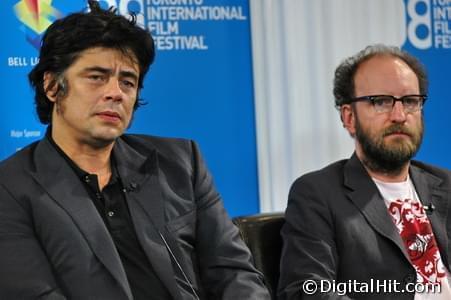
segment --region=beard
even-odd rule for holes
[[[420,126],[415,129],[409,129],[401,124],[395,124],[385,129],[378,133],[371,133],[368,129],[364,129],[356,113],[356,139],[361,145],[363,154],[362,163],[369,169],[374,172],[392,174],[398,174],[402,169],[415,155],[418,151],[422,142],[423,136],[423,117],[421,117]],[[385,137],[394,133],[403,133],[410,137],[410,141],[403,138],[393,139],[390,143],[384,140]]]

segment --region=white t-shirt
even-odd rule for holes
[[[405,182],[388,183],[372,178],[379,190],[384,200],[388,210],[402,238],[404,231],[409,231],[405,223],[414,223],[430,228],[430,223],[416,192],[413,184],[409,177]],[[437,251],[433,251],[434,255],[435,261],[429,261],[420,267],[412,263],[417,272],[417,282],[424,282],[428,280],[431,282],[441,281],[441,293],[419,292],[415,293],[415,300],[451,300],[450,275],[444,266],[439,252],[437,247]],[[433,233],[421,235],[421,233],[416,235],[416,241],[409,244],[408,249],[413,250],[417,253],[425,254],[428,247],[428,243],[435,238]],[[429,276],[426,273],[434,268],[436,272]],[[423,286],[418,287],[420,290]]]

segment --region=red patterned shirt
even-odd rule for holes
[[[395,183],[382,182],[373,178],[386,203],[390,215],[403,241],[411,262],[417,273],[417,283],[422,284],[421,288],[427,288],[431,284],[439,284],[441,289],[441,293],[416,293],[415,300],[437,299],[451,299],[451,290],[447,279],[448,274],[443,264],[434,234],[429,220],[423,206],[419,200],[413,185],[409,178],[405,182]]]

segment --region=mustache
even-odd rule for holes
[[[395,133],[399,133],[407,135],[411,137],[412,137],[416,134],[413,131],[407,128],[403,125],[399,124],[395,124],[389,127],[384,130],[383,135],[384,137]]]

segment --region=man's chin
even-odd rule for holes
[[[377,172],[392,173],[394,174],[400,171],[410,160],[415,154],[417,149],[411,141],[404,140],[401,142],[390,142],[384,141],[383,147],[373,148],[372,151],[369,149],[364,149],[364,164],[370,169]]]
[[[394,139],[384,141],[384,149],[385,149],[391,152],[396,153],[400,152],[403,153],[410,153],[415,151],[415,146],[411,139],[412,138],[392,138]]]
[[[92,135],[91,142],[92,146],[97,147],[104,147],[109,145],[114,142],[117,138],[121,136],[123,133],[122,131],[117,131],[107,130],[109,131],[99,132]]]

